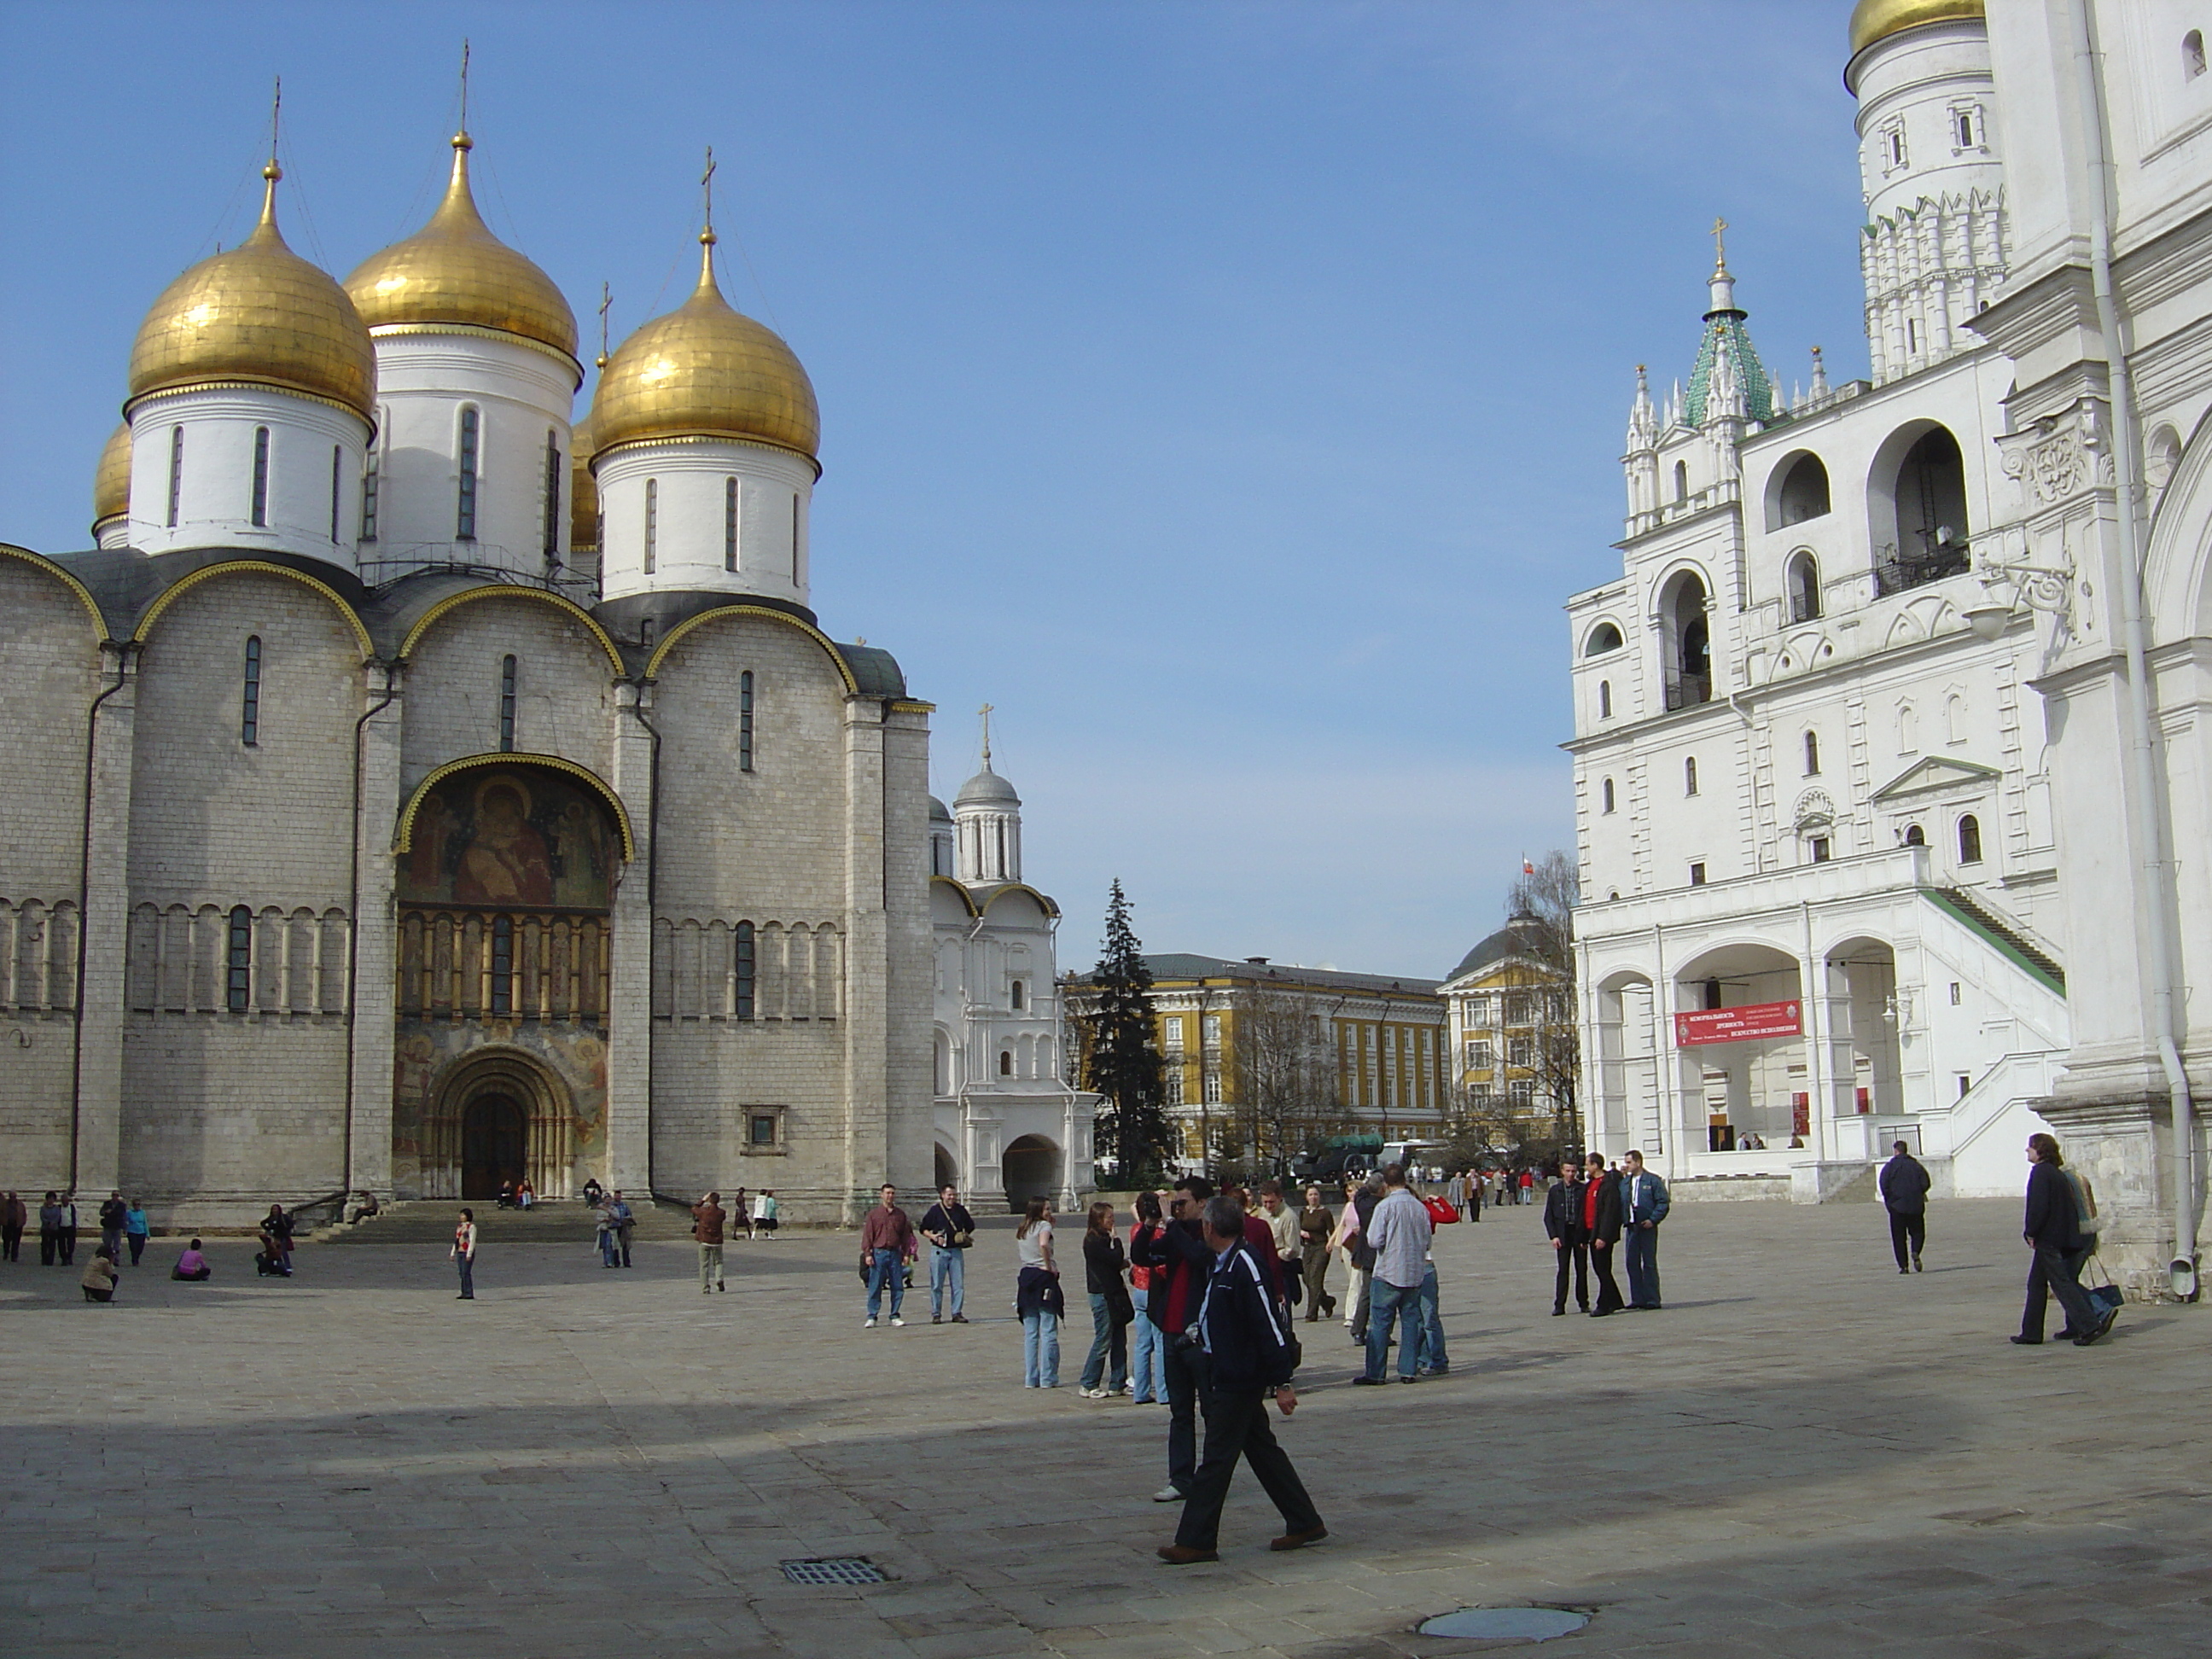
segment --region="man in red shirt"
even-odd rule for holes
[[[888,1283],[890,1291],[890,1324],[896,1328],[905,1323],[901,1316],[904,1284],[904,1262],[916,1253],[911,1219],[897,1204],[896,1186],[887,1182],[879,1188],[880,1203],[868,1211],[860,1241],[861,1264],[867,1274],[866,1317],[864,1328],[873,1328],[877,1324],[884,1287]]]
[[[1613,1274],[1613,1249],[1621,1237],[1623,1215],[1618,1180],[1607,1170],[1603,1155],[1592,1152],[1586,1158],[1587,1179],[1583,1196],[1583,1231],[1590,1245],[1592,1267],[1600,1285],[1595,1305],[1590,1316],[1606,1316],[1620,1310],[1626,1303]]]

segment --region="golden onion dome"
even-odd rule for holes
[[[492,235],[474,203],[468,173],[468,155],[473,143],[465,131],[451,140],[454,153],[451,179],[445,197],[422,230],[366,259],[347,279],[345,286],[365,324],[373,330],[396,325],[459,325],[507,332],[549,346],[573,358],[578,340],[574,315],[561,291],[538,265]]]
[[[617,349],[600,377],[590,416],[594,457],[623,444],[649,439],[695,436],[739,438],[775,446],[814,458],[819,444],[818,410],[811,380],[795,356],[779,335],[728,306],[715,281],[712,251],[715,239],[711,228],[702,233],[702,271],[696,291],[678,310],[641,325]]]
[[[105,444],[96,469],[94,489],[94,530],[114,519],[126,515],[129,509],[132,459],[132,433],[128,422],[119,425]]]
[[[195,264],[169,285],[154,304],[139,329],[131,356],[127,391],[132,400],[161,391],[229,383],[272,386],[332,401],[372,419],[376,373],[369,334],[343,289],[327,274],[290,251],[275,222],[275,187],[282,172],[272,161],[264,170],[266,186],[260,221],[245,243]]]
[[[1855,55],[1876,42],[1914,27],[1937,22],[1960,21],[1983,21],[1985,16],[1985,0],[1857,0],[1849,21],[1850,50]]]
[[[596,480],[589,467],[593,451],[591,422],[588,416],[572,429],[570,466],[570,541],[572,549],[596,548],[599,538],[599,507]]]

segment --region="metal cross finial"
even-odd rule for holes
[[[702,178],[703,201],[704,228],[708,233],[712,233],[712,181],[716,167],[711,145],[705,149],[705,165]]]
[[[1716,243],[1717,269],[1725,269],[1724,232],[1729,227],[1724,218],[1717,216],[1711,232]]]
[[[608,343],[609,314],[611,302],[610,284],[603,281],[601,301],[598,308],[600,334],[600,346],[596,362],[598,368],[604,369],[609,362]]]
[[[465,134],[467,130],[468,86],[471,53],[471,42],[465,36],[459,77],[459,130]]]
[[[991,753],[989,727],[990,716],[995,706],[987,703],[978,709],[981,722],[982,739],[982,759],[987,770]]]

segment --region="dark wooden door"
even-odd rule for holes
[[[478,1097],[466,1104],[462,1127],[463,1197],[474,1200],[493,1200],[498,1195],[503,1183],[518,1183],[526,1177],[526,1115],[521,1104],[508,1096],[494,1094]]]

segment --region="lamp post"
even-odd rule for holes
[[[1982,603],[1963,608],[1963,615],[1974,635],[1984,642],[1996,640],[2021,609],[2045,611],[2057,617],[2062,629],[2072,634],[2072,593],[2075,580],[2072,571],[1986,558],[1977,562],[1973,569],[1984,588]]]

